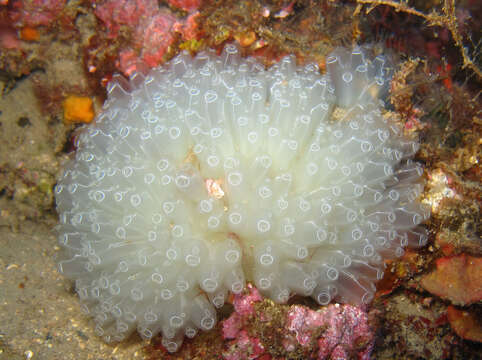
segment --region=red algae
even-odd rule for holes
[[[97,17],[104,22],[105,25],[108,30],[108,37],[115,38],[118,34],[122,26],[135,27],[141,20],[149,18],[158,11],[157,1],[153,0],[120,0],[107,0],[97,3],[94,12]]]
[[[200,13],[192,12],[185,18],[178,17],[166,7],[159,6],[158,2],[153,0],[142,0],[128,1],[106,0],[96,5],[94,13],[102,22],[105,27],[105,36],[117,43],[120,48],[116,61],[116,66],[123,74],[130,76],[133,72],[161,65],[166,59],[166,55],[179,38],[186,41],[197,38],[198,34],[197,20]],[[179,2],[179,6],[183,6],[187,9],[195,11],[201,2]],[[125,39],[123,43],[120,38]]]
[[[177,21],[173,26],[173,30],[178,33],[182,35],[183,39],[186,41],[194,40],[199,36],[198,31],[198,26],[197,22],[200,16],[200,12],[194,12],[188,16],[184,22]]]
[[[482,259],[463,254],[455,257],[444,257],[436,260],[436,270],[422,277],[421,284],[424,289],[444,299],[449,300],[454,304],[459,305],[464,305],[474,303],[482,299]]]
[[[15,30],[15,29],[1,25],[0,26],[0,47],[4,48],[5,49],[20,49],[21,47],[21,43],[19,39]]]
[[[174,33],[171,31],[176,19],[173,15],[159,8],[156,0],[149,0],[124,1],[120,3],[116,0],[107,0],[96,7],[95,13],[98,18],[102,20],[107,29],[107,37],[114,39],[123,31],[129,31],[132,35],[132,44],[128,47],[121,50],[118,63],[120,70],[125,74],[129,75],[134,71],[138,70],[137,65],[141,61],[150,67],[158,66],[162,61],[165,53],[174,40]]]
[[[168,3],[172,5],[173,6],[186,11],[191,11],[195,10],[201,5],[202,1],[203,0],[168,0]]]
[[[454,306],[449,306],[447,309],[447,313],[449,322],[452,328],[457,335],[464,339],[473,341],[482,342],[482,323],[481,319],[477,317],[477,315],[474,311],[464,310],[459,309]]]
[[[136,33],[136,39],[139,39],[134,43],[141,49],[141,59],[150,67],[155,67],[161,63],[168,48],[175,40],[174,34],[171,30],[177,18],[166,12],[159,11],[156,15],[150,18],[148,23],[141,27],[138,27]]]

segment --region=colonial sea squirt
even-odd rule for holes
[[[263,294],[277,302],[286,302],[292,293],[313,297],[320,305],[331,302],[370,303],[375,290],[374,282],[383,277],[383,260],[403,255],[404,246],[424,246],[427,236],[421,224],[429,215],[417,200],[423,188],[420,178],[423,169],[410,159],[418,149],[417,142],[404,136],[400,127],[383,116],[383,104],[379,98],[386,90],[391,78],[383,57],[370,58],[362,48],[335,50],[327,59],[327,76],[321,76],[315,64],[297,68],[294,57],[286,57],[267,70],[252,58],[241,58],[235,45],[227,45],[219,57],[212,51],[202,52],[194,58],[184,53],[145,76],[138,74],[128,82],[119,78],[108,86],[108,98],[95,124],[85,127],[78,137],[76,155],[66,164],[55,190],[60,223],[58,230],[63,257],[59,264],[60,272],[73,280],[84,311],[94,319],[97,334],[107,341],[120,341],[136,329],[144,339],[162,333],[164,344],[171,353],[179,348],[185,336],[192,337],[199,331],[212,329],[216,322],[216,309],[223,305],[228,293],[241,293],[247,280],[253,282]]]

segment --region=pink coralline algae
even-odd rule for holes
[[[247,284],[247,294],[239,294],[234,296],[233,304],[235,311],[228,319],[224,321],[222,330],[224,339],[235,339],[230,342],[228,350],[223,354],[223,358],[227,360],[245,360],[258,359],[265,351],[260,339],[249,335],[248,331],[244,328],[247,324],[247,320],[255,314],[254,302],[262,301],[262,297],[256,288],[252,284]]]
[[[248,284],[247,289],[248,293],[243,295],[244,294],[239,294],[234,296],[233,304],[235,311],[228,319],[223,322],[223,335],[224,339],[235,339],[238,335],[244,325],[247,318],[255,313],[254,304],[256,302],[262,301],[262,297],[256,288],[252,284]]]
[[[302,346],[307,346],[314,340],[313,335],[322,329],[321,335],[317,341],[319,349],[316,359],[346,359],[350,358],[365,359],[369,359],[373,346],[374,336],[369,326],[368,321],[367,313],[358,307],[347,305],[332,304],[320,310],[314,311],[302,306],[293,306],[287,316],[287,328],[295,334],[296,341]],[[284,342],[285,348],[289,349],[293,345],[290,341],[290,336]]]
[[[47,26],[59,16],[65,5],[66,0],[18,0],[12,2],[12,10],[8,13],[13,23],[16,27],[31,26],[29,27],[43,26]]]
[[[282,324],[278,326],[283,329],[281,333],[283,338],[281,342],[288,358],[293,351],[300,350],[305,353],[307,359],[352,359],[368,360],[374,345],[374,335],[368,323],[368,315],[362,308],[349,305],[332,304],[317,311],[312,310],[304,306],[292,305],[281,320]],[[224,359],[230,360],[259,359],[272,358],[266,351],[270,346],[260,340],[261,329],[259,324],[266,323],[268,333],[272,332],[268,320],[272,316],[254,307],[256,303],[262,301],[262,297],[254,286],[248,284],[248,293],[235,295],[233,303],[235,311],[222,325],[223,338],[229,340],[227,350],[223,354]],[[259,319],[258,326],[253,326],[253,318]]]
[[[250,336],[246,330],[240,330],[236,337],[236,340],[232,342],[227,352],[223,353],[223,358],[226,360],[250,360],[257,359],[264,354],[265,350],[260,340],[256,337]]]
[[[258,290],[252,284],[248,284],[247,289],[249,294],[242,296],[244,295],[235,295],[233,303],[236,313],[242,316],[252,315],[255,311],[253,304],[256,302],[262,301],[263,299]]]

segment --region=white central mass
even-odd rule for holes
[[[425,232],[418,225],[429,215],[416,200],[424,187],[419,180],[423,169],[409,159],[417,150],[417,143],[405,137],[397,125],[384,118],[382,104],[377,98],[388,87],[389,75],[382,56],[370,61],[359,47],[350,52],[340,48],[327,58],[328,76],[321,76],[316,64],[298,68],[294,57],[286,57],[267,70],[253,58],[241,59],[235,46],[228,45],[220,57],[210,50],[193,58],[183,53],[163,67],[153,70],[146,76],[137,75],[128,83],[119,79],[110,84],[108,100],[95,124],[85,128],[78,138],[78,149],[56,186],[57,209],[60,215],[59,237],[65,256],[59,265],[60,271],[74,281],[84,309],[95,321],[97,333],[107,341],[120,341],[136,329],[145,339],[161,332],[168,351],[177,351],[185,334],[192,338],[198,329],[209,330],[216,324],[216,307],[222,307],[229,293],[241,293],[247,280],[253,282],[263,294],[278,302],[286,302],[292,294],[311,296],[322,305],[334,300],[353,303],[370,303],[375,290],[374,283],[383,276],[384,259],[401,256],[406,245],[419,246],[426,241]]]

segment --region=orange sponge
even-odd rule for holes
[[[84,97],[71,95],[65,99],[63,103],[64,117],[64,121],[69,122],[80,123],[89,123],[94,119],[93,103],[92,99],[88,97]]]
[[[30,27],[25,27],[20,30],[20,37],[22,40],[29,41],[35,41],[39,40],[40,36],[39,32],[37,29]]]

